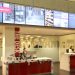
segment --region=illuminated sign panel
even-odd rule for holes
[[[2,22],[2,12],[0,12],[0,22]],[[2,3],[0,3],[0,7],[2,7]],[[1,8],[0,8],[1,9]]]
[[[20,5],[15,5],[15,24],[25,24],[25,7]]]
[[[68,13],[63,12],[59,11],[54,11],[54,26],[57,27],[68,27]]]
[[[5,12],[3,12],[3,23],[14,23],[14,4],[10,4],[10,3],[3,3],[3,8],[8,8],[6,13],[6,11]],[[8,10],[8,9],[10,9]],[[7,12],[8,12],[8,13]]]
[[[9,8],[5,7],[0,7],[0,12],[9,13],[11,13],[13,11]]]
[[[71,13],[69,15],[69,28],[75,28],[75,14]]]
[[[44,9],[33,7],[26,7],[26,24],[35,25],[45,26],[44,25]]]
[[[53,26],[53,11],[51,10],[45,10],[45,26]]]

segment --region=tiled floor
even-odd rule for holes
[[[60,70],[59,65],[59,63],[54,63],[54,67],[53,65],[54,69],[53,67],[54,71],[53,74],[42,74],[45,75],[75,75],[75,72],[71,72],[71,73],[66,71]],[[0,75],[2,75],[2,68],[0,66]],[[41,73],[40,75],[42,75]]]
[[[75,72],[70,72],[62,70],[60,70],[60,64],[58,63],[54,63],[54,71],[53,75],[75,75]]]

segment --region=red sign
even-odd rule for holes
[[[8,7],[1,7],[0,5],[0,12],[9,13],[13,12],[12,11],[12,9]]]
[[[20,52],[20,28],[16,27],[15,30],[15,56],[18,57]]]

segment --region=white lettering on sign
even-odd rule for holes
[[[16,27],[15,30],[15,56],[18,57],[20,52],[20,28]]]

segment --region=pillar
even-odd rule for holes
[[[10,26],[5,26],[3,29],[3,37],[2,42],[3,40],[2,47],[3,47],[2,54],[2,75],[9,75],[7,74],[8,72],[7,68],[8,64],[9,63],[7,58],[12,55],[15,57],[15,55],[16,55],[20,54],[18,53],[20,49],[20,41],[19,28],[17,26],[17,28]],[[8,62],[8,63],[7,64],[7,62]]]

